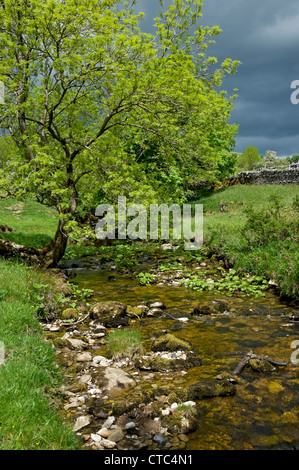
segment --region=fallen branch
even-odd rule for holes
[[[276,361],[266,356],[260,356],[253,353],[253,351],[249,351],[249,352],[245,354],[235,370],[233,371],[233,375],[238,375],[246,366],[248,362],[252,359],[264,360],[275,366],[279,366],[283,367],[289,365],[287,364],[289,363]]]

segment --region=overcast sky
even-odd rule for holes
[[[205,0],[202,12],[201,24],[211,26],[218,25],[222,30],[221,35],[217,37],[216,45],[208,50],[209,55],[218,57],[219,61],[227,57],[238,60],[242,62],[236,75],[225,80],[224,87],[230,94],[234,88],[238,88],[238,95],[232,115],[231,122],[239,124],[239,131],[236,141],[236,151],[241,152],[245,146],[252,145],[259,149],[260,154],[264,154],[268,150],[275,150],[279,156],[299,154],[299,105],[293,105],[290,99],[292,91],[291,84],[294,80],[299,80],[299,0]],[[153,19],[159,10],[159,0],[139,0],[139,9],[145,12],[147,16],[143,28],[149,32]]]

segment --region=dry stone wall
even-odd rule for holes
[[[297,162],[296,164],[292,164],[287,167],[283,169],[269,168],[264,168],[259,170],[249,171],[245,171],[240,173],[234,177],[233,177],[228,180],[229,185],[238,184],[245,184],[266,185],[273,184],[290,185],[299,184],[299,165]]]

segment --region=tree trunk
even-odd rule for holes
[[[59,220],[58,227],[56,233],[52,241],[41,250],[40,251],[40,265],[44,268],[51,268],[56,267],[58,263],[64,255],[67,246],[68,238],[68,234],[64,229],[65,225],[65,221]]]
[[[45,269],[56,267],[58,263],[64,255],[67,246],[68,236],[67,232],[64,229],[65,221],[59,221],[56,233],[52,241],[47,245],[41,249],[36,249],[38,248],[24,246],[8,240],[0,239],[0,256],[4,256],[6,258],[18,257],[26,260]]]

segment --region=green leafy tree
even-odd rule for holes
[[[55,266],[64,254],[70,232],[78,230],[77,222],[81,207],[91,207],[99,193],[112,202],[120,193],[135,202],[152,202],[158,200],[163,192],[163,184],[157,176],[162,167],[166,173],[190,177],[214,178],[218,168],[220,143],[224,141],[226,150],[232,146],[237,128],[228,124],[234,97],[227,98],[218,88],[227,74],[234,73],[238,63],[228,58],[218,67],[216,58],[207,56],[206,50],[221,30],[217,27],[203,27],[198,24],[201,17],[202,0],[176,0],[167,8],[161,0],[162,11],[155,21],[156,35],[144,34],[139,27],[143,14],[136,14],[132,3],[115,0],[0,0],[0,79],[5,84],[5,104],[0,107],[0,125],[13,139],[19,152],[0,174],[0,187],[5,186],[19,196],[27,195],[36,197],[56,207],[58,214],[58,227],[53,241],[40,250],[17,247],[8,242],[0,243],[0,252],[17,251],[39,260],[46,267]],[[159,145],[159,153],[153,158],[153,173],[123,144],[131,131],[135,133],[133,143],[143,147],[153,138]],[[212,131],[217,134],[217,146],[210,138]]]
[[[243,170],[247,171],[251,171],[255,169],[256,167],[262,160],[259,155],[259,153],[258,149],[252,146],[249,146],[245,148],[244,149],[238,160],[238,166]]]

